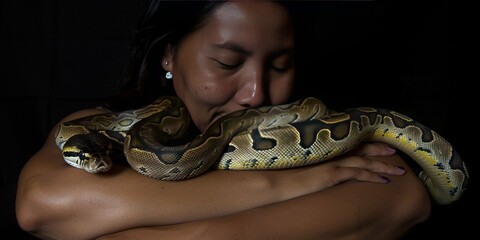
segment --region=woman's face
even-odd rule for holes
[[[176,93],[186,105],[195,124],[201,131],[205,131],[209,124],[214,120],[225,114],[241,109],[263,105],[272,105],[285,103],[289,98],[293,90],[294,74],[293,56],[294,46],[293,28],[288,13],[282,6],[272,2],[260,2],[240,1],[229,2],[219,6],[199,29],[187,36],[179,45],[176,50],[167,50],[162,66],[173,74],[173,82]]]

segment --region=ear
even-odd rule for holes
[[[172,68],[173,62],[173,49],[170,43],[165,47],[164,54],[162,61],[162,66],[165,71],[170,72],[172,71],[173,67]]]

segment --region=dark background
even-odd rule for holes
[[[466,237],[473,232],[467,225],[466,216],[479,212],[473,201],[475,175],[479,165],[473,159],[472,141],[468,134],[475,132],[469,111],[472,107],[473,87],[452,68],[458,46],[457,24],[453,19],[458,14],[448,1],[427,1],[410,3],[399,1],[384,1],[300,2],[295,9],[299,37],[299,76],[302,94],[318,96],[331,108],[339,110],[350,107],[369,106],[393,109],[412,117],[430,127],[448,139],[464,158],[474,179],[461,201],[451,205],[434,207],[431,218],[408,235],[406,239],[425,237],[444,239],[448,236]],[[1,81],[0,100],[2,135],[0,144],[1,156],[0,203],[1,231],[14,236],[10,239],[34,239],[20,230],[15,219],[15,194],[18,175],[25,162],[40,148],[50,128],[64,116],[76,110],[99,105],[116,92],[126,63],[130,36],[145,1],[127,0],[45,0],[41,1],[3,0],[0,4],[0,77]],[[313,89],[312,84],[319,85]]]

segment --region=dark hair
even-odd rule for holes
[[[129,59],[121,89],[118,95],[114,96],[107,105],[110,109],[117,110],[138,107],[149,103],[159,96],[164,95],[175,95],[171,81],[165,80],[165,72],[161,66],[162,60],[166,46],[170,44],[173,49],[190,33],[199,28],[212,11],[225,1],[173,1],[151,0],[147,4],[135,31],[133,32],[133,36]]]

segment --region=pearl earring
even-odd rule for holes
[[[166,72],[165,76],[167,80],[168,79],[172,79],[173,77],[171,72]]]

